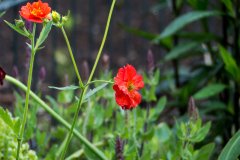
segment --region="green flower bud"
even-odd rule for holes
[[[62,25],[64,25],[68,19],[68,17],[66,16],[62,16]]]
[[[25,23],[20,19],[21,20],[16,20],[15,18],[15,22],[16,26],[20,27],[24,27],[25,25]]]
[[[60,21],[60,14],[57,12],[56,11],[52,11],[52,14],[53,22],[56,23]]]

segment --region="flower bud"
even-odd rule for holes
[[[64,25],[68,19],[68,17],[66,16],[62,16],[62,23],[60,24]]]
[[[17,27],[24,27],[25,23],[20,19],[21,20],[16,20],[15,18],[15,23]]]
[[[17,66],[14,66],[13,68],[13,72],[12,73],[14,78],[18,78],[19,76],[19,74]]]
[[[118,135],[116,139],[115,149],[116,153],[116,160],[124,160],[123,155],[122,157],[123,153],[123,147],[120,136]]]
[[[155,69],[154,62],[153,54],[151,50],[149,48],[147,55],[147,71],[149,74],[153,73],[154,69]]]
[[[5,79],[6,73],[0,65],[0,84],[2,87],[3,83],[3,82],[4,77]]]
[[[39,79],[40,81],[44,81],[46,73],[45,68],[43,67],[41,67],[39,74]]]
[[[85,59],[82,64],[82,77],[83,81],[87,81],[89,76],[89,68],[88,63]]]
[[[199,118],[197,106],[196,108],[195,103],[193,97],[191,96],[189,100],[188,107],[188,113],[189,121],[192,121],[196,123],[197,122]]]
[[[57,12],[56,11],[52,11],[52,14],[53,22],[56,23],[60,21],[60,14]]]

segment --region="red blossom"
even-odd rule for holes
[[[41,19],[51,19],[53,18],[46,16],[51,12],[51,8],[48,5],[48,3],[42,3],[42,1],[40,0],[37,2],[33,2],[32,6],[29,2],[28,2],[26,6],[22,6],[21,9],[21,11],[19,11],[20,15],[24,18],[30,21],[36,22],[39,23],[43,23],[43,20]]]
[[[0,65],[0,83],[1,87],[3,84],[3,80],[5,77],[6,73]]]
[[[139,92],[136,91],[140,89],[144,86],[143,77],[140,75],[136,75],[136,71],[134,67],[130,65],[127,64],[127,66],[123,68],[120,68],[118,72],[116,77],[113,79],[115,80],[113,88],[116,92],[115,95],[116,103],[124,109],[124,110],[129,109],[132,107],[135,108],[141,101],[141,96]]]

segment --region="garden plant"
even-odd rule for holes
[[[220,8],[207,0],[160,0],[158,4],[151,9],[150,13],[156,12],[167,6],[171,8],[175,16],[174,20],[158,35],[132,28],[120,23],[119,27],[131,33],[148,39],[152,45],[156,45],[165,49],[168,54],[159,62],[154,61],[154,55],[150,49],[146,54],[146,71],[141,74],[138,73],[135,67],[128,63],[121,67],[115,76],[109,66],[109,58],[106,54],[101,58],[116,0],[113,0],[110,10],[103,39],[93,67],[89,73],[88,63],[83,62],[86,75],[80,75],[64,26],[68,20],[70,15],[62,16],[56,11],[52,11],[48,3],[39,1],[24,5],[19,12],[20,19],[15,20],[15,24],[5,21],[0,22],[6,24],[21,35],[27,38],[26,44],[31,51],[27,84],[22,83],[18,78],[18,73],[15,67],[13,77],[6,73],[4,68],[0,66],[0,82],[1,86],[7,81],[14,85],[14,92],[16,99],[13,113],[0,106],[0,160],[36,160],[40,159],[51,160],[64,159],[69,160],[73,159],[106,160],[206,160],[210,159],[227,160],[237,160],[240,154],[239,107],[240,70],[239,65],[240,60],[239,45],[239,1],[221,0]],[[72,66],[78,80],[76,84],[69,82],[65,87],[49,86],[49,89],[58,91],[57,99],[47,94],[45,97],[46,101],[43,100],[40,86],[38,92],[34,93],[31,89],[34,62],[34,58],[38,51],[46,49],[42,45],[47,38],[53,27],[61,30],[70,54]],[[217,16],[223,20],[223,37],[210,32],[206,17]],[[202,55],[207,56],[207,60],[203,61],[192,68],[187,69],[178,64],[184,59],[195,58]],[[184,31],[184,26],[198,20],[204,31],[200,33]],[[99,73],[98,78],[93,76],[99,61],[104,61],[104,67]],[[191,12],[181,15],[181,10],[184,5],[192,8]],[[179,113],[178,117],[170,115],[165,122],[162,117],[172,111]],[[169,66],[170,60],[174,69],[167,69],[160,74],[160,66]],[[45,71],[43,67],[40,72],[40,82],[44,80]],[[41,113],[48,112],[51,118],[40,118]],[[38,36],[35,29],[42,26],[41,32]],[[209,11],[210,5],[214,10]],[[6,13],[2,12],[0,17]]]

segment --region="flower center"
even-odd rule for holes
[[[133,84],[131,83],[133,82],[128,82],[127,85],[128,91],[130,91],[134,89],[135,88]]]

